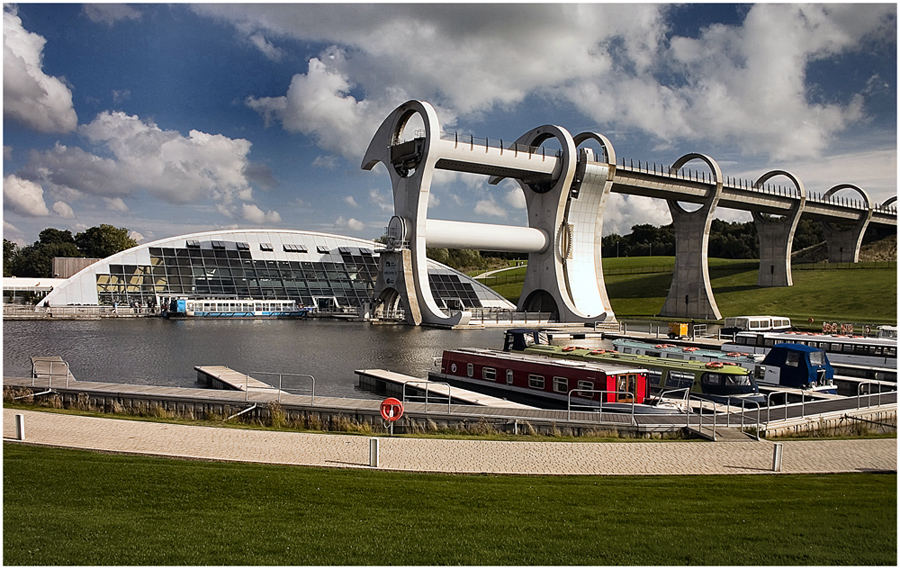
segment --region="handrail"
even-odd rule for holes
[[[261,375],[278,375],[279,380],[278,387],[277,401],[280,403],[283,389],[283,376],[302,377],[309,378],[311,382],[310,395],[310,404],[314,404],[315,400],[315,387],[316,381],[315,376],[308,374],[277,372],[250,371],[246,376],[252,374],[256,376]],[[247,385],[245,383],[245,389],[248,393]]]
[[[406,389],[408,385],[425,384],[425,394],[424,398],[425,408],[425,413],[428,414],[428,399],[429,387],[432,385],[443,385],[447,386],[447,413],[452,414],[451,408],[452,394],[451,386],[445,382],[437,382],[429,380],[420,380],[416,381],[408,381],[403,384],[402,393],[402,399],[403,403],[406,403]],[[410,395],[411,398],[417,396]]]
[[[881,400],[882,388],[883,384],[878,381],[861,381],[857,387],[857,409],[860,409],[860,404],[862,388],[865,385],[877,385],[878,387],[877,396],[878,394],[877,402],[878,406],[881,406]],[[871,406],[871,390],[869,390],[867,394],[869,406]],[[885,392],[890,394],[890,391]]]
[[[593,389],[573,389],[568,391],[567,396],[567,420],[571,421],[572,401],[572,393],[576,392],[583,393],[597,393],[601,394],[599,401],[599,419],[602,423],[603,394],[620,394],[630,396],[631,412],[631,418],[632,426],[636,426],[636,421],[634,417],[635,406],[633,392],[627,391],[599,390]],[[576,402],[575,407],[594,408],[594,405],[578,404]]]

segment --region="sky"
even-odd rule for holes
[[[897,194],[897,4],[127,4],[66,4],[3,4],[3,235],[21,245],[32,243],[46,226],[78,232],[102,223],[128,228],[139,242],[211,229],[258,228],[311,230],[373,239],[381,235],[393,212],[391,183],[383,165],[364,172],[359,163],[376,129],[394,108],[411,98],[429,101],[437,110],[443,131],[511,141],[539,125],[556,124],[575,134],[589,130],[606,134],[620,158],[669,164],[690,151],[713,156],[725,175],[753,180],[776,168],[799,176],[808,191],[821,193],[840,183],[856,184],[878,204]],[[519,187],[509,179],[493,187],[477,175],[439,172],[432,188],[428,218],[526,225],[525,200]],[[604,216],[604,233],[626,234],[638,223],[666,224],[672,221],[664,201],[612,194]],[[750,220],[746,212],[718,209],[717,217],[732,221]]]

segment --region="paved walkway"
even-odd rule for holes
[[[399,438],[380,437],[380,468],[389,470],[460,473],[598,475],[748,474],[772,472],[773,444],[765,441],[731,442],[638,442],[608,443],[516,442]],[[189,426],[4,409],[3,436],[7,440],[15,437],[15,414],[24,415],[25,442],[34,444],[184,458],[318,466],[368,468],[369,436],[330,435]],[[783,443],[783,473],[819,473],[897,470],[897,439],[865,439],[841,441],[792,441]]]

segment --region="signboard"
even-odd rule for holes
[[[394,422],[403,416],[403,405],[397,398],[386,398],[381,404],[380,409],[381,415],[385,421]]]

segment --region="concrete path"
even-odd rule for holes
[[[774,444],[769,442],[634,442],[612,443],[513,442],[380,437],[380,469],[407,471],[461,473],[593,475],[759,474],[772,472]],[[362,436],[259,431],[255,430],[188,426],[5,409],[3,415],[3,440],[16,438],[15,414],[24,415],[25,443],[184,458],[316,466],[369,468],[369,437]],[[897,470],[897,439],[864,439],[841,441],[792,441],[783,443],[783,473],[823,473]]]

